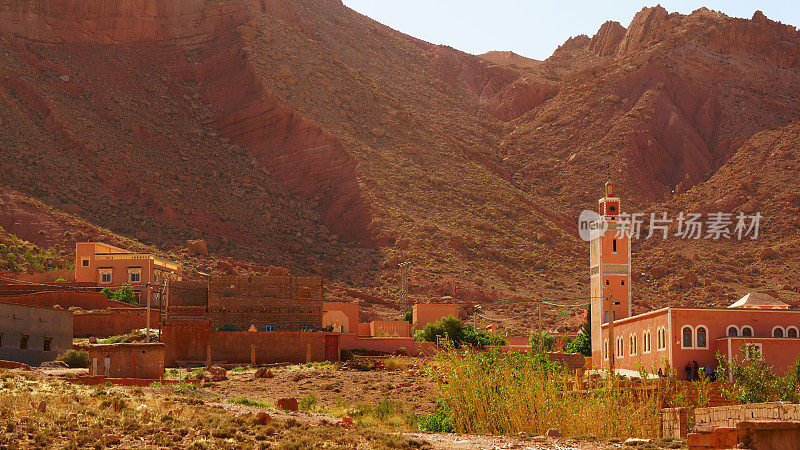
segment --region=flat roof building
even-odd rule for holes
[[[0,360],[5,360],[18,362],[36,366],[43,362],[55,360],[58,355],[71,348],[72,344],[73,326],[72,311],[52,308],[6,303],[0,302]]]
[[[115,289],[129,283],[139,295],[139,304],[145,307],[149,296],[152,306],[160,306],[162,297],[161,292],[164,288],[166,281],[172,279],[181,279],[182,271],[180,264],[158,257],[150,253],[131,252],[124,249],[103,243],[95,242],[82,242],[76,244],[75,274],[76,282],[94,282],[97,286]]]

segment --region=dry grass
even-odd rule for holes
[[[439,381],[440,394],[452,418],[454,431],[481,434],[505,434],[522,432],[540,435],[550,428],[557,428],[567,436],[579,436],[592,435],[602,439],[635,437],[650,438],[659,437],[661,394],[635,396],[632,390],[611,387],[601,380],[580,392],[574,390],[574,376],[562,372],[537,355],[495,352],[482,353],[452,352],[440,354],[431,369],[432,373]]]
[[[173,387],[133,388],[113,386],[87,386],[72,384],[30,373],[0,370],[2,393],[0,397],[0,448],[63,448],[119,446],[123,447],[160,446],[202,448],[379,448],[427,448],[425,442],[368,430],[348,430],[338,427],[312,427],[291,419],[285,422],[274,421],[262,426],[251,416],[237,416],[220,408],[205,405],[200,391],[177,389]],[[45,406],[43,413],[38,407],[43,401]]]

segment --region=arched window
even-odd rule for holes
[[[773,328],[772,333],[772,337],[779,338],[783,338],[785,335],[784,329],[779,326],[777,326]]]
[[[753,331],[752,327],[748,326],[743,326],[741,329],[741,335],[745,337],[752,337],[753,335]]]
[[[682,347],[685,348],[691,348],[692,346],[692,328],[688,326],[687,326],[682,329]]]
[[[798,329],[795,327],[789,327],[787,330],[787,337],[792,338],[797,338],[798,336]]]
[[[613,239],[612,244],[612,251],[615,253],[617,253],[617,240],[615,239]]]
[[[609,355],[608,354],[609,349],[608,340],[606,339],[604,340],[603,351],[603,356],[604,360],[607,360]]]
[[[706,328],[702,326],[698,326],[696,330],[696,347],[701,348],[707,348],[707,335]]]
[[[727,330],[727,336],[731,337],[735,337],[739,335],[739,331],[737,327],[734,325],[730,325]]]

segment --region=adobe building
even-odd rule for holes
[[[55,360],[58,355],[71,348],[73,332],[72,313],[67,310],[0,302],[0,360],[5,360],[23,363],[33,366],[37,366],[43,362]]]
[[[457,318],[461,318],[462,312],[460,305],[451,303],[428,303],[424,304],[414,304],[412,307],[412,316],[413,330],[418,330],[423,328],[429,323],[434,323],[445,317],[450,316]]]
[[[159,307],[161,302],[159,294],[163,289],[166,280],[172,279],[177,280],[181,279],[182,269],[179,264],[156,256],[150,253],[143,253],[131,252],[121,248],[98,242],[82,242],[76,244],[75,279],[77,283],[93,283],[97,286],[115,289],[129,283],[139,295],[139,304],[145,306],[149,297],[152,307]]]
[[[321,277],[255,276],[213,276],[206,280],[172,280],[168,283],[166,311],[162,331],[162,341],[166,343],[166,364],[171,365],[193,362],[244,363],[277,363],[282,362],[337,361],[339,357],[339,333],[323,332],[323,281]]]
[[[91,376],[102,376],[108,378],[123,378],[160,379],[164,376],[165,353],[166,345],[162,343],[137,343],[94,344],[89,346],[89,372]]]
[[[633,316],[631,312],[631,274],[630,240],[626,234],[616,232],[629,224],[619,219],[620,199],[613,196],[612,184],[606,183],[606,196],[599,200],[600,217],[591,225],[590,256],[590,268],[592,316],[592,363],[595,368],[608,368],[612,362],[615,370],[639,371],[640,367],[653,372],[668,365],[677,377],[685,377],[684,368],[687,363],[695,361],[702,367],[716,368],[715,354],[719,352],[728,360],[742,360],[749,349],[757,348],[763,360],[780,373],[785,372],[800,355],[800,310],[789,309],[788,305],[765,294],[751,292],[727,308],[697,307],[669,307]],[[613,338],[609,339],[610,329],[609,317],[613,318]]]

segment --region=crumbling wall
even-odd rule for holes
[[[103,376],[111,378],[131,378],[158,379],[163,376],[165,364],[165,350],[166,346],[162,343],[119,343],[115,344],[89,345],[89,351],[90,376]]]
[[[113,308],[108,310],[79,313],[73,313],[73,336],[78,337],[84,337],[88,336],[103,337],[125,334],[135,329],[144,329],[147,324],[147,312],[145,308]],[[161,316],[158,310],[151,309],[150,316],[150,329],[158,328]]]
[[[770,403],[757,403],[740,405],[712,407],[695,409],[695,420],[696,426],[713,427],[711,428],[724,427],[735,427],[739,422],[756,420],[775,421],[800,421],[800,405],[781,402],[772,402]]]
[[[208,316],[211,320],[213,328],[218,330],[235,331],[247,330],[252,324],[259,331],[271,330],[288,332],[299,331],[305,327],[317,330],[322,329],[322,277],[261,276],[215,276],[209,281],[208,304]]]

